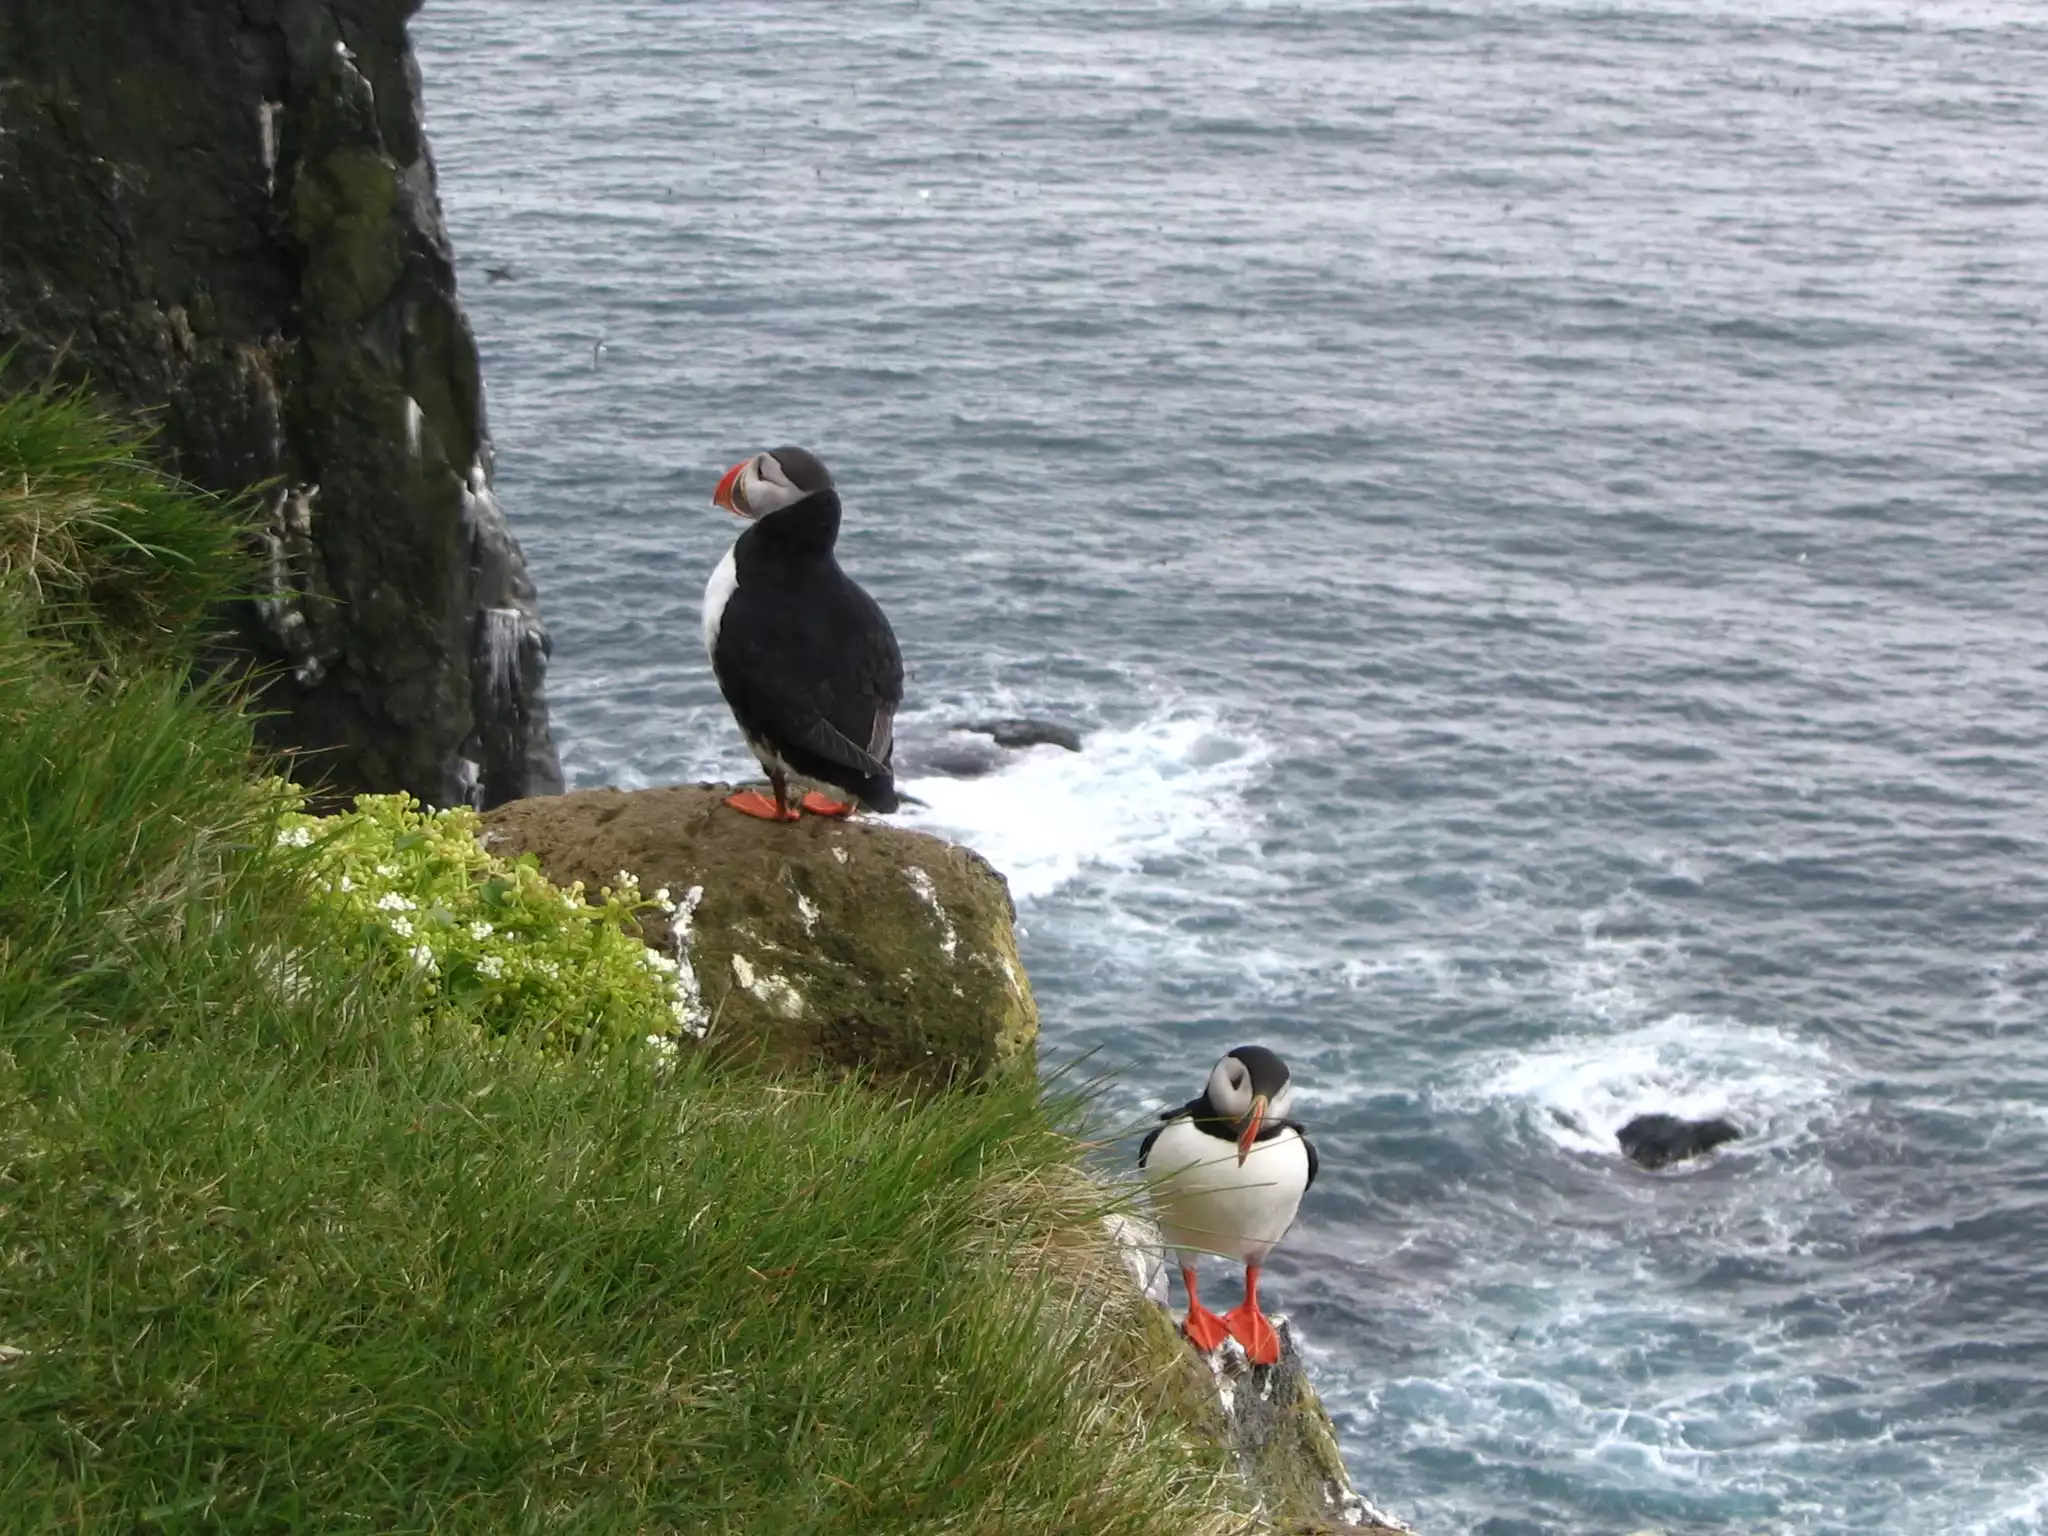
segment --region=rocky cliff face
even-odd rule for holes
[[[460,308],[420,114],[420,82],[404,27],[418,0],[0,0],[0,345],[17,377],[58,369],[153,415],[172,466],[193,482],[228,492],[262,484],[267,590],[243,615],[242,648],[275,672],[266,697],[275,741],[312,752],[299,771],[343,790],[404,789],[433,804],[489,804],[561,788],[541,687],[548,645],[519,550],[491,491],[491,458],[474,342]]]
[[[1313,1385],[1293,1329],[1285,1316],[1273,1317],[1283,1347],[1280,1361],[1269,1367],[1252,1365],[1232,1339],[1207,1354],[1196,1350],[1179,1334],[1179,1321],[1169,1313],[1166,1257],[1156,1225],[1149,1218],[1118,1211],[1104,1218],[1105,1232],[1116,1245],[1131,1283],[1151,1304],[1142,1315],[1158,1350],[1176,1366],[1166,1385],[1188,1421],[1226,1449],[1262,1513],[1260,1529],[1295,1536],[1405,1536],[1409,1529],[1358,1494],[1343,1462],[1334,1427]]]

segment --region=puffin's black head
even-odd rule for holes
[[[809,451],[792,445],[759,453],[731,468],[720,480],[713,494],[712,503],[746,519],[754,519],[778,511],[815,493],[833,488],[832,476],[820,460]]]
[[[1211,1072],[1207,1089],[1208,1103],[1218,1115],[1239,1125],[1238,1160],[1242,1165],[1252,1148],[1267,1117],[1284,1118],[1291,1106],[1293,1090],[1287,1065],[1272,1051],[1261,1046],[1241,1046],[1227,1053]]]

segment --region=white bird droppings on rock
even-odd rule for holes
[[[762,977],[754,993],[760,1000],[772,1007],[784,1017],[791,1020],[799,1019],[804,1011],[804,1000],[796,987],[784,977],[772,974]]]
[[[742,990],[790,1020],[800,1018],[805,1008],[801,993],[783,976],[772,974],[758,974],[751,963],[743,956],[735,953],[731,958],[731,966],[736,980]]]
[[[931,909],[940,928],[942,950],[950,960],[957,955],[958,935],[938,896],[935,884],[928,872],[919,866],[910,866],[904,871],[906,878],[919,898]]]
[[[794,897],[799,917],[806,934],[814,933],[820,912],[817,905],[800,892]]]
[[[849,852],[843,847],[835,845],[830,849],[836,861],[843,865],[849,862]]]
[[[282,102],[264,100],[258,104],[258,114],[261,162],[264,173],[266,194],[273,194],[275,190],[275,173],[278,146],[277,119],[283,108]]]
[[[673,907],[670,928],[676,970],[671,985],[673,995],[672,1012],[679,1028],[694,1038],[702,1038],[708,1031],[711,1017],[703,1004],[701,986],[692,964],[692,920],[704,894],[703,886],[692,886]]]
[[[1167,1306],[1169,1297],[1164,1251],[1157,1226],[1147,1218],[1124,1212],[1110,1212],[1102,1218],[1104,1228],[1117,1245],[1124,1262],[1138,1288],[1153,1302],[1163,1308]]]

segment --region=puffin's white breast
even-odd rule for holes
[[[1250,1263],[1261,1262],[1291,1226],[1308,1181],[1308,1155],[1298,1132],[1291,1127],[1258,1143],[1240,1166],[1235,1143],[1206,1134],[1189,1118],[1164,1124],[1144,1164],[1164,1241],[1172,1247],[1223,1254]]]
[[[702,633],[707,656],[711,654],[715,646],[725,608],[738,584],[735,554],[736,547],[729,549],[714,570],[705,589],[702,611]]]

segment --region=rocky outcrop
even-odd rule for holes
[[[1725,1118],[1690,1120],[1664,1113],[1649,1113],[1634,1117],[1616,1133],[1618,1143],[1625,1156],[1646,1169],[1656,1169],[1706,1153],[1721,1144],[1740,1138],[1741,1130]]]
[[[1223,1445],[1258,1503],[1264,1529],[1294,1536],[1396,1536],[1409,1530],[1357,1493],[1342,1459],[1334,1427],[1313,1386],[1290,1323],[1283,1317],[1272,1318],[1283,1346],[1280,1361],[1271,1367],[1252,1366],[1234,1340],[1205,1355],[1186,1343],[1167,1307],[1168,1293],[1163,1250],[1156,1225],[1141,1217],[1119,1211],[1104,1218],[1105,1231],[1118,1246],[1132,1284],[1152,1302],[1147,1323],[1158,1336],[1159,1347],[1177,1360],[1180,1374],[1175,1393],[1180,1413],[1205,1434]]]
[[[961,723],[955,729],[989,737],[1000,747],[1018,749],[1039,745],[1056,745],[1078,754],[1083,748],[1079,731],[1059,723],[1033,717],[1020,717]]]
[[[240,652],[270,670],[264,701],[274,742],[307,751],[298,773],[348,791],[404,789],[432,804],[497,802],[561,787],[541,688],[548,643],[519,551],[494,496],[476,347],[460,308],[420,114],[420,81],[404,27],[418,0],[189,0],[165,5],[89,0],[61,4],[0,3],[0,346],[16,375],[77,377],[153,418],[170,465],[191,481],[225,492],[261,485],[265,589],[242,617]]]
[[[1283,1348],[1280,1361],[1271,1367],[1251,1366],[1233,1340],[1202,1361],[1212,1376],[1228,1445],[1274,1526],[1292,1536],[1391,1533],[1407,1530],[1357,1494],[1344,1465],[1333,1425],[1312,1384],[1289,1321],[1279,1316],[1273,1320]]]
[[[486,816],[483,839],[494,854],[533,854],[551,880],[598,889],[629,871],[647,893],[666,887],[676,912],[648,915],[642,932],[648,943],[677,959],[695,980],[708,1040],[776,1066],[828,1065],[868,1069],[894,1079],[933,1084],[1034,1067],[1036,1008],[1015,947],[1012,905],[1002,877],[974,853],[933,837],[876,823],[808,817],[793,825],[763,822],[722,807],[728,786],[685,786],[637,791],[597,790],[506,805]]]

